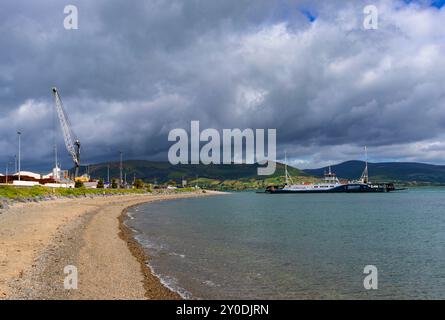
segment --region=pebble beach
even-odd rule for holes
[[[152,275],[146,263],[150,258],[133,238],[132,230],[125,226],[126,209],[139,204],[154,201],[215,195],[220,192],[204,191],[187,193],[116,195],[103,197],[99,196],[79,198],[47,199],[43,201],[28,201],[2,202],[0,213],[0,299],[79,299],[83,300],[106,299],[179,299],[179,296],[162,285],[158,278]],[[66,276],[63,269],[67,266],[75,266],[78,271],[78,289],[64,289],[64,280]]]

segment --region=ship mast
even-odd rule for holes
[[[288,178],[287,163],[287,153],[285,150],[285,184],[288,185],[289,185],[288,182]]]
[[[368,159],[367,148],[366,146],[364,147],[365,153],[365,168],[363,172],[361,177],[361,181],[364,183],[368,183],[369,179],[368,174]]]
[[[288,172],[287,165],[287,153],[285,150],[285,184],[288,185],[293,184],[291,185],[295,184],[294,183]],[[289,183],[290,181],[290,184]]]

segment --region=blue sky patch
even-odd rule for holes
[[[317,18],[316,14],[306,9],[300,9],[300,12],[307,17],[307,18],[310,22],[314,22]]]

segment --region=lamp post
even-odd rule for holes
[[[123,183],[123,163],[122,165],[123,152],[121,151],[119,151],[120,157],[120,184],[122,187]]]
[[[6,165],[5,184],[8,184],[9,168],[9,165],[13,163],[9,161],[8,161]]]
[[[21,132],[19,131],[17,131],[18,137],[18,181],[22,180],[21,179]]]

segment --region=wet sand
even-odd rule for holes
[[[157,277],[153,276],[146,264],[149,258],[142,249],[133,239],[132,231],[127,228],[124,223],[127,208],[146,202],[221,194],[217,192],[147,195],[133,195],[54,200],[35,203],[16,204],[5,210],[0,210],[0,299],[179,299],[179,296],[162,285]],[[78,290],[64,290],[64,280],[66,276],[64,268],[70,264],[78,269]]]

